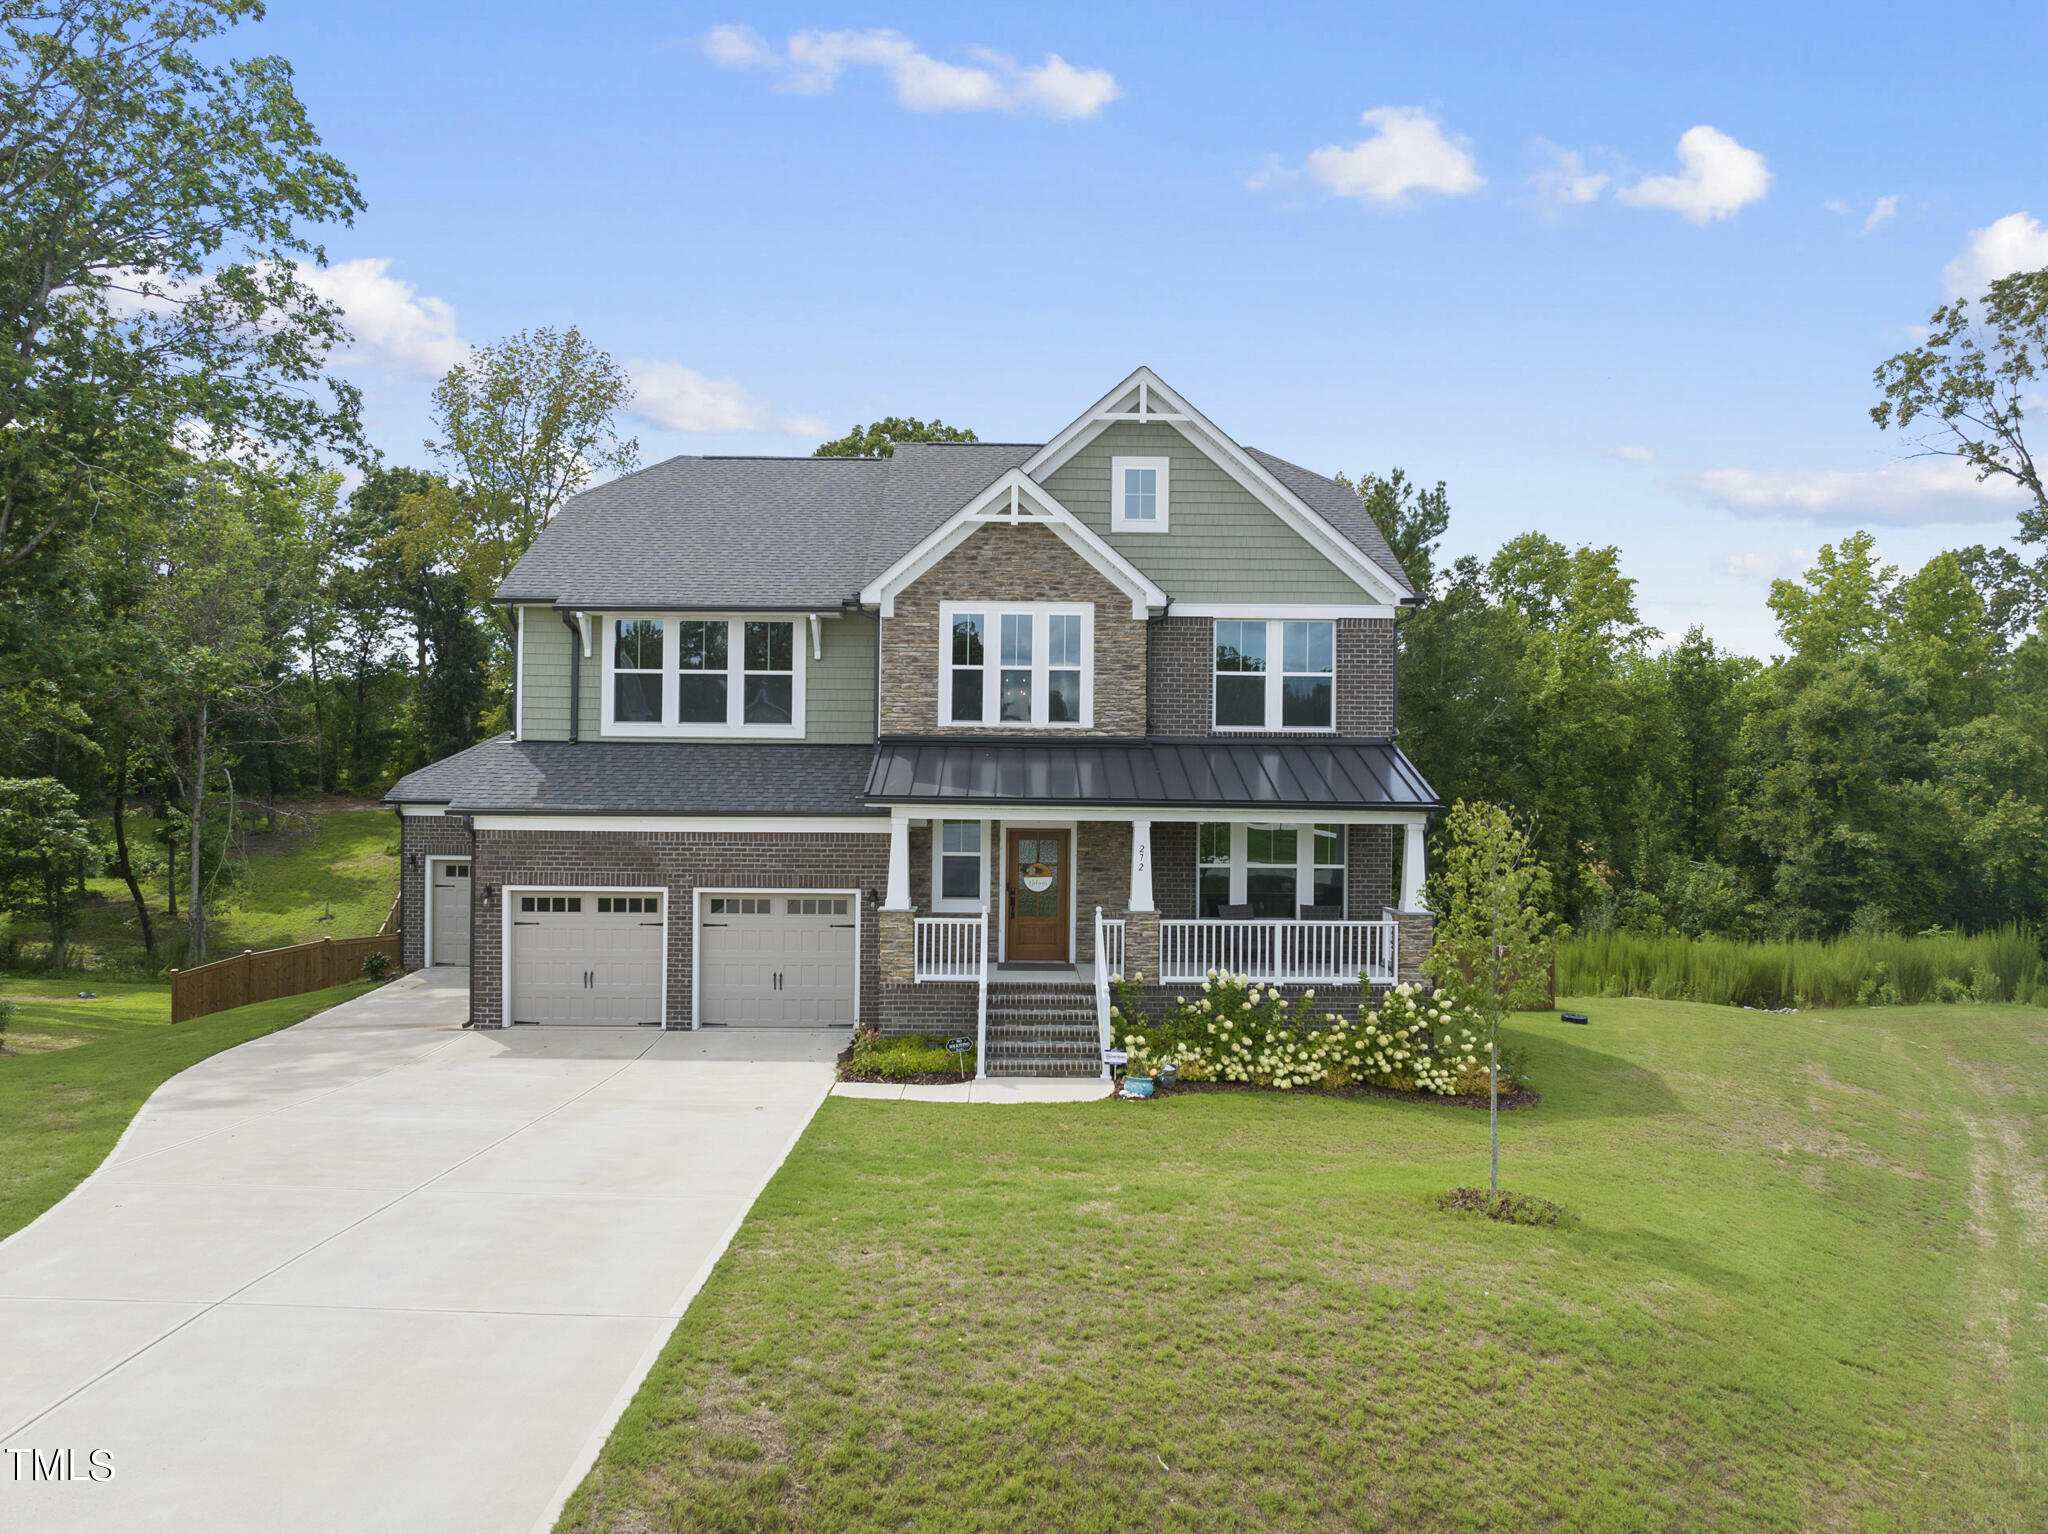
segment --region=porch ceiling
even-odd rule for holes
[[[1215,738],[1195,740],[1089,741],[1049,744],[1005,740],[885,739],[877,747],[865,795],[869,801],[896,804],[1054,804],[1202,809],[1429,810],[1440,807],[1433,790],[1399,749],[1389,742]]]

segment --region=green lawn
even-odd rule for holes
[[[212,909],[210,952],[213,957],[282,946],[326,936],[351,937],[378,932],[398,889],[397,821],[388,809],[316,810],[284,831],[249,836],[245,878],[220,890]],[[138,967],[144,958],[139,923],[125,883],[111,873],[88,879],[89,903],[74,934],[72,964]],[[184,901],[181,880],[178,918],[167,916],[165,882],[160,872],[143,883],[161,946],[182,942]],[[0,914],[0,940],[17,937],[36,963],[47,953],[47,931],[35,921]],[[152,816],[132,814],[127,830],[133,847],[149,845],[156,826]]]
[[[369,988],[362,983],[256,1004],[172,1026],[167,985],[95,983],[96,1000],[53,1000],[47,978],[0,978],[0,994],[15,999],[19,1008],[6,1041],[21,1054],[0,1057],[0,1238],[18,1230],[63,1196],[102,1162],[146,1098],[162,1081],[216,1052],[304,1019]]]
[[[560,1530],[1688,1529],[2011,1530],[2048,1528],[2048,1093],[2040,1078],[2048,1010],[1991,1005],[1832,1011],[1786,1018],[1683,1002],[1584,1002],[1594,1026],[1520,1018],[1543,1105],[1504,1119],[1504,1183],[1566,1205],[1565,1225],[1526,1229],[1433,1210],[1435,1193],[1485,1179],[1485,1115],[1421,1103],[1218,1094],[1037,1109],[830,1100],[755,1208],[562,1517]]]

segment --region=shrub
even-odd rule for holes
[[[855,1075],[876,1075],[891,1079],[910,1079],[933,1073],[954,1077],[975,1075],[977,1057],[972,1049],[956,1055],[925,1035],[883,1038],[877,1028],[870,1026],[857,1029],[844,1068]]]
[[[1376,1011],[1362,1009],[1355,1019],[1316,1009],[1311,989],[1289,1007],[1277,989],[1225,971],[1210,971],[1197,998],[1180,997],[1156,1022],[1137,1009],[1133,992],[1121,990],[1111,1015],[1114,1038],[1128,1053],[1131,1074],[1152,1075],[1172,1063],[1181,1080],[1241,1082],[1283,1090],[1363,1084],[1440,1095],[1470,1095],[1488,1091],[1488,1063],[1477,1016],[1403,984],[1392,988]]]
[[[1848,935],[1839,938],[1750,942],[1612,932],[1579,938],[1558,945],[1558,994],[1638,996],[1769,1008],[2005,1000],[2048,1006],[2048,965],[2034,931],[2009,926],[1976,934]]]
[[[392,962],[389,955],[382,950],[373,950],[364,956],[362,971],[373,982],[381,983],[390,967]]]

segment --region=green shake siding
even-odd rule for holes
[[[815,743],[865,743],[874,740],[874,620],[863,613],[824,620],[822,660],[810,660],[808,625],[799,620],[797,633],[806,657],[806,740]],[[522,669],[522,728],[525,739],[567,741],[571,661],[578,647],[556,611],[544,608],[524,609],[525,635]],[[602,663],[595,650],[584,666],[580,683],[580,736],[586,740],[601,739]]]
[[[1375,600],[1169,424],[1113,424],[1044,482],[1047,491],[1178,602],[1327,602],[1353,604]],[[1168,533],[1111,533],[1111,458],[1119,455],[1170,458]]]

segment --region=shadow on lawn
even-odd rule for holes
[[[1544,1100],[1540,1111],[1545,1120],[1656,1117],[1683,1112],[1680,1099],[1657,1073],[1624,1058],[1545,1033],[1521,1032],[1520,1040],[1529,1050],[1531,1075]]]

